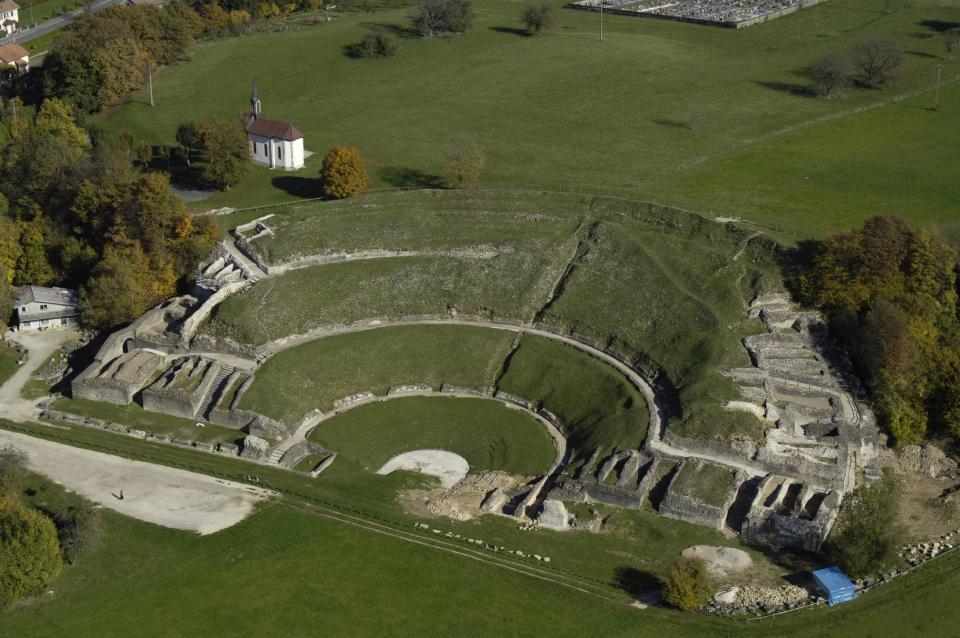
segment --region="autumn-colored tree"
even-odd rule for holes
[[[145,254],[138,242],[128,241],[107,246],[90,279],[81,290],[81,301],[84,312],[84,321],[92,327],[105,328],[116,326],[133,320],[154,305],[171,296],[175,291],[176,279],[170,262],[160,257]]]
[[[663,583],[663,598],[670,604],[679,609],[686,611],[694,610],[704,605],[711,597],[713,590],[710,576],[704,563],[701,559],[693,558],[682,558],[671,569]]]
[[[448,141],[445,157],[445,170],[448,181],[453,188],[473,188],[478,186],[480,177],[486,162],[486,158],[475,136],[468,133],[458,133],[451,136]]]
[[[99,47],[90,58],[91,69],[99,78],[100,82],[96,93],[98,108],[119,103],[129,94],[142,86],[147,59],[136,40],[131,37],[113,40],[110,47]]]
[[[41,513],[18,503],[0,509],[0,596],[0,609],[7,608],[22,597],[40,593],[46,584],[59,574],[62,568],[62,560],[55,527],[52,521]]]
[[[879,420],[898,444],[921,443],[931,426],[952,432],[953,406],[960,404],[950,372],[953,361],[960,357],[960,325],[958,321],[957,255],[946,243],[926,231],[912,229],[901,220],[891,217],[877,217],[867,220],[861,229],[838,234],[821,241],[804,271],[792,281],[795,289],[806,302],[824,308],[838,338],[856,364],[872,396]]]
[[[22,252],[18,258],[14,280],[17,285],[47,285],[53,281],[55,273],[49,261],[44,235],[46,225],[43,218],[37,218],[24,225],[20,238]]]
[[[22,255],[23,251],[20,241],[20,237],[22,229],[22,224],[17,223],[9,218],[0,216],[0,266],[4,271],[4,281],[9,284],[13,282],[17,264]]]
[[[324,191],[327,196],[337,199],[341,199],[355,196],[361,193],[366,187],[368,179],[366,168],[358,150],[352,147],[336,146],[327,153],[323,160],[321,171]]]
[[[200,15],[203,25],[205,31],[215,33],[223,31],[226,27],[229,21],[229,14],[218,3],[214,2],[213,3],[201,5]]]
[[[227,120],[208,120],[198,125],[196,133],[199,151],[204,161],[200,167],[201,178],[210,185],[222,190],[227,190],[241,180],[250,171],[249,144],[243,128],[239,121]]]

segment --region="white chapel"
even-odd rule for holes
[[[256,85],[254,84],[251,99],[251,111],[247,121],[246,130],[250,146],[251,158],[254,163],[274,168],[289,170],[296,170],[303,167],[305,157],[302,132],[292,124],[269,119],[263,116],[261,102]]]

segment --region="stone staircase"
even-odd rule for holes
[[[275,447],[272,451],[270,455],[267,460],[268,463],[273,464],[279,464],[281,459],[287,451],[281,447]]]
[[[226,390],[228,382],[235,369],[234,367],[220,363],[220,368],[211,385],[209,391],[204,398],[196,413],[197,418],[208,419],[211,410],[215,407]]]

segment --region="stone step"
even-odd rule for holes
[[[196,413],[198,417],[206,419],[226,390],[227,381],[236,369],[231,366],[221,364],[220,369],[214,379],[207,394],[204,398]]]

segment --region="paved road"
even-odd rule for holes
[[[25,29],[13,35],[0,39],[0,45],[12,42],[23,44],[64,27],[69,24],[79,16],[86,13],[99,11],[113,5],[122,4],[123,0],[97,0],[87,6],[69,13],[48,20],[29,30]],[[21,17],[29,20],[29,9],[21,8]]]

